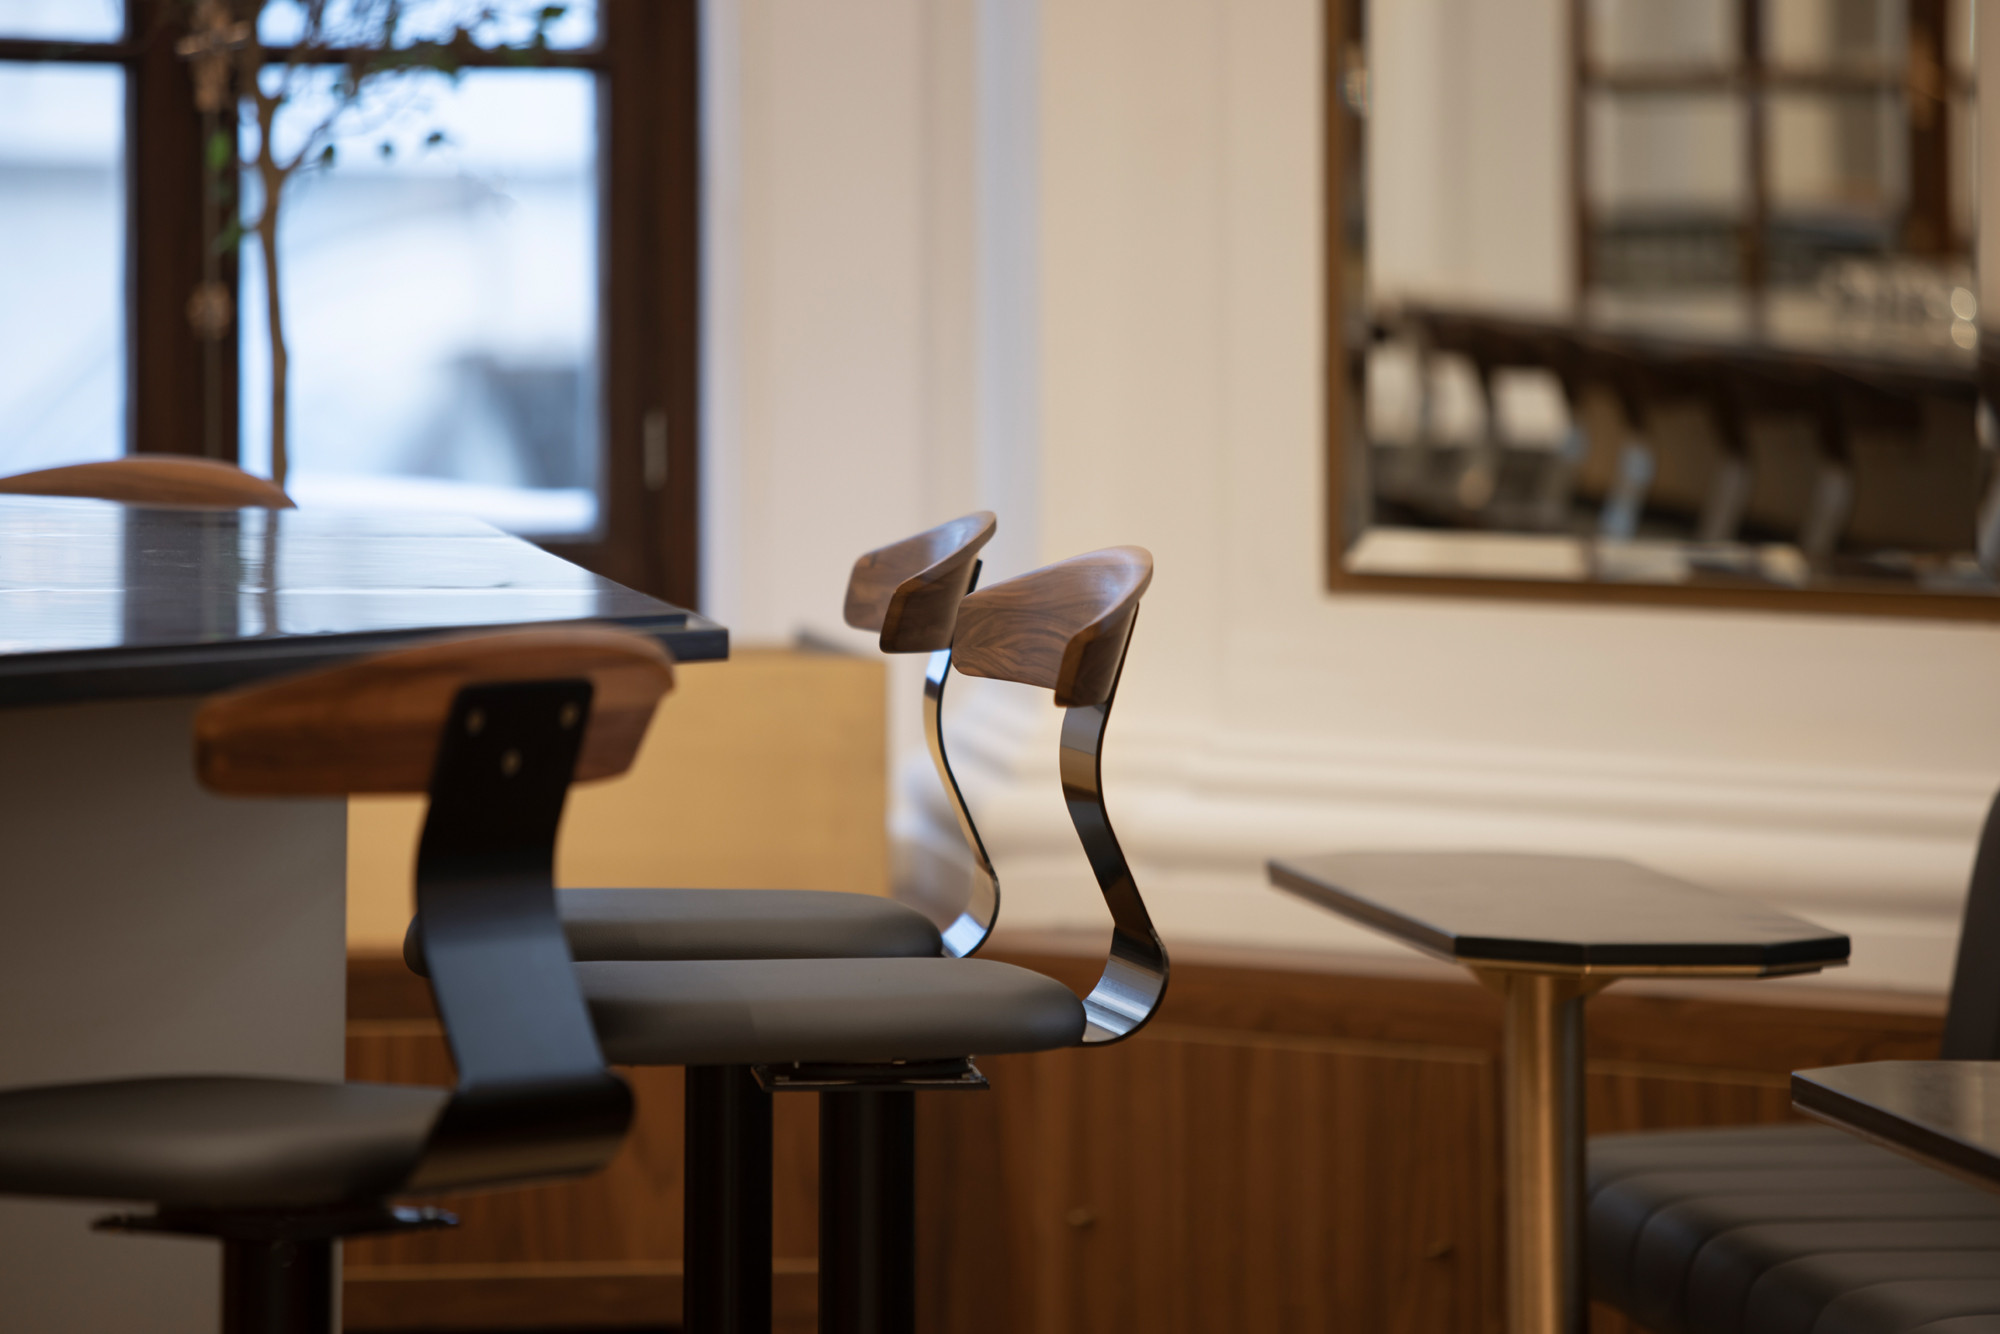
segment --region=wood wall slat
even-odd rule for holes
[[[1172,1334],[1324,1328],[1498,1334],[1501,1308],[1497,999],[1472,983],[1196,964],[1179,964],[1161,1021],[1119,1048],[982,1059],[992,1090],[919,1099],[919,1326],[935,1334],[1081,1334],[1136,1327]],[[606,1328],[677,1320],[679,1302],[681,1087],[679,1071],[631,1071],[641,1110],[632,1141],[608,1171],[589,1182],[453,1200],[466,1222],[457,1232],[358,1242],[347,1248],[350,1329]],[[1591,1001],[1589,1095],[1592,1132],[1788,1120],[1787,1072],[1809,1065],[1934,1055],[1942,1020],[1925,1014],[1612,993]],[[350,1076],[444,1083],[451,1070],[422,988],[392,959],[356,959],[350,964]],[[803,1333],[813,1326],[817,1108],[810,1094],[778,1098],[775,1184],[778,1328]],[[1013,954],[1007,958],[1086,989],[1097,963],[1065,956]],[[1594,1334],[1627,1334],[1624,1321],[1599,1309]]]

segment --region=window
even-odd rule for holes
[[[10,438],[6,471],[116,456],[125,441],[125,316],[123,288],[126,221],[121,183],[124,142],[125,74],[119,66],[0,62],[0,236],[6,236],[10,257],[0,268],[0,310],[15,313],[0,322],[0,417]]]
[[[361,116],[329,165],[287,188],[279,246],[289,360],[291,488],[302,504],[458,510],[525,534],[616,580],[690,606],[696,597],[698,197],[696,0],[572,0],[541,53],[471,51],[457,79],[424,73],[399,81],[395,117]],[[137,450],[204,454],[268,468],[270,367],[257,239],[219,256],[205,242],[204,127],[186,61],[174,52],[190,7],[173,0],[0,0],[0,230],[27,239],[0,279],[0,472]],[[211,278],[233,295],[236,324],[205,339],[191,325],[190,297]],[[259,7],[258,33],[276,61],[297,34],[297,7],[273,0]],[[443,1],[410,6],[410,34],[457,12]],[[524,6],[504,41],[522,41],[538,5]],[[300,71],[325,87],[338,64]]]
[[[1572,0],[1578,37],[1576,182],[1578,290],[1601,307],[1737,306],[1747,299],[1758,317],[1811,321],[1816,307],[1866,298],[1856,288],[1934,288],[1935,306],[1970,284],[1973,186],[1971,0]],[[1970,323],[1954,331],[1963,342],[1973,337]]]
[[[570,538],[594,534],[601,518],[597,269],[599,232],[595,75],[587,70],[479,69],[451,81],[435,75],[391,94],[406,102],[391,134],[340,140],[334,164],[293,187],[284,207],[280,249],[291,371],[290,491],[299,502],[464,511],[519,533]],[[250,263],[241,279],[242,451],[247,467],[266,473],[269,462],[270,360],[264,322],[262,265]],[[280,134],[328,103],[308,95],[279,115]],[[322,89],[336,71],[314,71]]]

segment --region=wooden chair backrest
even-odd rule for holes
[[[1138,605],[1152,578],[1152,557],[1143,547],[1121,546],[1092,552],[1055,563],[987,587],[965,597],[959,608],[952,663],[965,674],[1052,688],[1059,706],[1100,704],[1109,698]]]
[[[194,725],[199,780],[217,792],[248,795],[326,795],[428,791],[441,730],[460,690],[470,684],[588,678],[594,686],[587,730],[573,777],[578,781],[616,776],[629,768],[659,699],[673,687],[672,661],[660,644],[624,630],[592,627],[508,632],[449,639],[217,695],[200,708]]]
[[[98,499],[145,506],[290,509],[295,504],[278,485],[227,463],[194,457],[150,455],[55,467],[0,478],[0,493]]]
[[[994,535],[997,522],[993,513],[981,510],[937,526],[899,542],[864,554],[855,564],[849,582],[844,611],[845,622],[853,628],[878,631],[883,652],[930,652],[950,646],[959,602],[965,596],[979,552]]]

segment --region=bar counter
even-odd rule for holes
[[[192,766],[191,721],[203,695],[232,685],[337,662],[447,632],[580,622],[615,623],[659,639],[683,662],[726,657],[727,631],[697,615],[628,590],[473,520],[315,511],[151,510],[92,501],[0,496],[0,836],[7,848],[6,929],[0,931],[0,1086],[175,1073],[232,1073],[339,1079],[344,1071],[346,803],[338,800],[251,800],[216,797],[196,786]],[[218,1250],[175,1239],[93,1235],[87,1225],[111,1207],[0,1200],[0,1328],[54,1331],[120,1329],[209,1334],[218,1324]]]

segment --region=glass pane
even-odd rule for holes
[[[1900,208],[1907,178],[1907,132],[1900,94],[1856,94],[1774,93],[1769,100],[1767,152],[1770,198],[1775,210],[1818,213],[1833,218],[1867,219],[1879,231],[1879,219],[1889,211]]]
[[[426,73],[383,93],[383,106],[360,113],[373,132],[339,140],[335,165],[296,180],[282,206],[279,254],[290,375],[291,491],[301,504],[356,504],[471,513],[519,533],[583,534],[596,528],[599,509],[598,227],[594,75],[581,70],[475,70],[452,82]],[[270,359],[263,309],[261,251],[247,239],[242,287],[242,443],[245,465],[263,472],[269,463]],[[324,71],[316,91],[287,105],[278,143],[287,152],[323,112],[332,71]]]
[[[1591,101],[1589,127],[1589,176],[1593,203],[1599,210],[1734,214],[1742,205],[1745,190],[1744,109],[1738,100],[1722,94],[1597,96]]]
[[[122,0],[0,0],[0,37],[30,39],[52,39],[86,41],[117,41],[124,34],[124,8]]]
[[[1767,247],[1769,281],[1778,286],[1805,287],[1820,284],[1830,262],[1847,257],[1877,255],[1899,248],[1908,176],[1907,132],[1900,95],[1788,93],[1770,97],[1767,142],[1771,221]]]
[[[1781,68],[1823,68],[1829,66],[1866,66],[1902,69],[1908,0],[1765,0],[1767,60]]]
[[[1591,0],[1587,15],[1589,48],[1593,61],[1606,68],[1661,65],[1719,67],[1737,63],[1737,0]]]
[[[1974,46],[1974,16],[1975,0],[1948,0],[1946,7],[1946,61],[1949,71],[1956,76],[1969,80],[1975,76],[1976,53]]]
[[[1951,209],[1955,234],[1961,238],[1974,238],[1977,224],[1978,179],[1977,108],[1976,97],[1954,97],[1950,103],[1950,117],[1947,140],[1952,159],[1950,170]]]
[[[122,184],[124,74],[113,66],[0,63],[0,236],[5,238],[7,262],[0,264],[0,472],[10,473],[58,463],[117,456],[125,450],[124,202]]]
[[[588,47],[597,41],[597,0],[480,0],[403,0],[397,18],[397,43],[448,39],[461,25],[474,33],[480,46],[521,45],[531,40],[538,14],[551,5],[563,11],[543,30],[547,45],[556,50]],[[335,46],[379,43],[383,16],[390,10],[387,0],[332,0],[326,5],[319,42]],[[307,9],[299,0],[270,0],[258,18],[259,37],[268,46],[287,46],[305,37]]]

